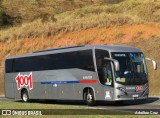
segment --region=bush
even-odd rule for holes
[[[0,6],[2,4],[3,0],[0,0]]]
[[[0,27],[2,27],[12,25],[13,21],[11,17],[4,12],[5,11],[0,10]]]

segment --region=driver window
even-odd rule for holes
[[[104,60],[102,69],[103,73],[103,78],[105,86],[106,85],[110,85],[111,86],[113,82],[112,77],[112,70],[110,61],[105,61]]]
[[[96,62],[98,74],[100,83],[104,85],[111,86],[113,86],[113,80],[112,73],[111,62],[107,60],[104,60],[104,57],[108,57],[109,59],[110,55],[109,57],[109,52],[107,50],[103,50],[97,49],[95,50],[96,56]]]

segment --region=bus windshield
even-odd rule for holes
[[[124,85],[140,85],[144,84],[148,82],[146,66],[143,54],[138,52],[138,53],[133,52],[129,52],[127,53],[112,53],[112,57],[117,60],[119,61],[120,69],[120,70],[115,72],[115,76],[116,82]]]

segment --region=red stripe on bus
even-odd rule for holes
[[[96,80],[79,80],[79,83],[96,83],[98,81]]]

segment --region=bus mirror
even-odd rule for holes
[[[106,60],[108,60],[113,62],[115,67],[115,70],[118,71],[120,70],[120,68],[118,60],[113,59],[105,57],[103,58]]]
[[[156,69],[157,71],[157,62],[154,60],[152,60],[153,66],[155,71]]]
[[[157,62],[154,60],[150,58],[146,58],[146,60],[152,61],[153,66],[154,70],[157,70]]]

